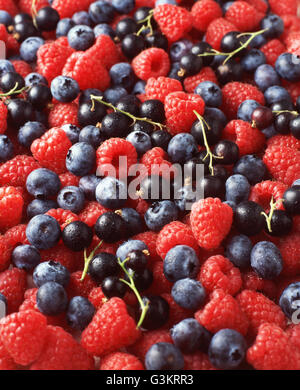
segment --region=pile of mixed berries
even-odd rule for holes
[[[0,370],[28,369],[33,370],[213,370],[217,369],[300,370],[300,24],[296,0],[16,0],[0,0],[0,40],[5,43],[7,54],[0,64]],[[129,188],[135,178],[129,175],[129,169],[140,163],[145,169],[136,197],[129,196]],[[190,175],[177,190],[174,183],[179,171],[176,167],[190,167]],[[197,200],[191,190],[197,185],[202,189],[203,197]],[[168,182],[167,171],[152,168],[163,165],[172,175]],[[199,165],[204,171],[203,177],[196,176]],[[162,190],[167,182],[169,186],[169,196]],[[104,168],[113,167],[116,175]]]

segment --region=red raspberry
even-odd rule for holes
[[[178,40],[184,36],[192,27],[192,18],[190,13],[184,8],[169,4],[164,4],[158,6],[154,8],[154,18],[163,34],[168,38],[169,42],[174,42]]]
[[[233,213],[231,208],[226,204],[222,203],[219,198],[205,198],[193,204],[190,217],[192,230],[194,235],[198,242],[199,246],[205,249],[214,249],[218,247],[222,241],[227,235],[232,225]]]
[[[156,250],[160,257],[164,259],[168,251],[172,248],[177,245],[186,245],[194,249],[199,254],[199,247],[197,242],[190,227],[179,221],[174,221],[164,226],[162,230],[158,234],[156,245]]]
[[[11,248],[15,248],[18,245],[27,243],[26,232],[26,226],[28,226],[24,224],[20,224],[15,226],[14,226],[6,231],[5,236],[4,234],[5,239],[8,243]]]
[[[277,39],[273,39],[268,42],[261,47],[260,50],[265,54],[267,63],[273,66],[275,66],[276,61],[278,57],[282,54],[286,52],[286,50],[285,46],[281,41]]]
[[[31,151],[33,155],[43,167],[47,168],[54,171],[58,174],[60,174],[66,171],[65,162],[68,150],[72,145],[65,132],[61,128],[55,127],[46,132],[41,138],[35,140],[31,145]]]
[[[152,77],[167,76],[170,69],[170,62],[168,54],[162,49],[158,48],[151,48],[144,50],[133,59],[131,64],[135,74],[139,78],[146,81]]]
[[[13,35],[9,34],[8,33],[6,45],[7,49],[13,53],[17,53],[20,47],[20,45],[18,41],[17,41]]]
[[[61,242],[54,247],[47,250],[44,250],[40,251],[41,255],[41,261],[47,261],[51,260],[56,261],[60,263],[64,266],[71,272],[77,271],[79,267],[83,261],[83,255],[82,257],[80,253],[75,253],[70,250]],[[82,260],[81,262],[78,260]]]
[[[47,326],[47,333],[44,347],[38,359],[30,367],[31,370],[91,370],[95,368],[93,360],[76,341],[72,336],[60,327],[52,326]]]
[[[148,100],[151,99],[155,99],[159,100],[164,103],[166,97],[169,93],[178,91],[182,91],[182,84],[178,80],[167,77],[162,76],[157,78],[152,77],[148,79],[145,88],[146,95]]]
[[[206,81],[210,81],[216,83],[214,84],[218,84],[218,81],[216,76],[215,73],[212,68],[208,67],[203,67],[200,72],[195,75],[191,76],[185,78],[183,82],[185,91],[189,93],[193,93],[195,89],[201,82]]]
[[[300,264],[299,260],[300,252],[300,232],[294,232],[285,237],[282,237],[279,243],[278,248],[280,250],[283,260],[283,268],[282,275],[290,276],[294,276],[300,274]]]
[[[63,188],[67,186],[78,186],[80,178],[69,172],[65,172],[67,173],[60,174],[59,177],[61,184],[61,188]]]
[[[216,369],[211,363],[207,355],[202,352],[198,351],[197,351],[192,354],[185,354],[184,357],[184,370],[216,370]]]
[[[263,0],[245,0],[245,1],[253,6],[258,11],[262,14],[265,15],[267,13],[268,9],[268,4]]]
[[[31,67],[27,62],[20,60],[13,60],[15,61],[11,61],[14,67],[16,72],[18,73],[24,78],[30,73],[33,71]]]
[[[204,308],[196,312],[195,315],[196,320],[201,324],[208,330],[213,333],[215,333],[222,329],[226,328],[233,329],[239,332],[244,335],[246,335],[248,329],[249,323],[248,319],[241,309],[236,299],[230,295],[225,293],[223,290],[219,289],[214,291],[211,295],[210,300],[204,307]]]
[[[95,282],[92,280],[88,274],[85,277],[83,281],[81,281],[82,273],[82,271],[77,271],[72,273],[70,277],[70,281],[67,288],[68,297],[81,296],[88,298],[89,295],[93,288],[97,286]]]
[[[257,291],[255,292],[260,292],[267,296],[268,298],[273,299],[276,297],[276,293],[277,289],[275,282],[274,282],[270,280],[266,280],[261,278],[253,271],[249,271],[243,274],[242,273],[243,283],[243,289]]]
[[[7,128],[7,115],[8,111],[6,105],[2,102],[4,101],[0,101],[0,134],[6,133],[5,132]]]
[[[9,13],[11,16],[15,16],[18,12],[18,10],[13,0],[0,0],[0,9],[5,11]]]
[[[265,136],[261,131],[256,128],[252,128],[251,123],[240,120],[231,120],[226,126],[223,132],[223,138],[233,141],[237,144],[239,148],[240,156],[250,154],[254,154],[260,152],[263,148],[265,144]]]
[[[153,295],[160,295],[164,293],[171,293],[172,283],[167,280],[164,274],[163,269],[163,262],[161,261],[157,261],[152,265],[151,269],[153,276],[153,281],[150,287],[147,291],[148,294]]]
[[[169,329],[173,326],[181,321],[186,318],[191,318],[193,315],[193,311],[185,309],[179,306],[173,299],[171,295],[172,294],[165,293],[160,295],[162,296],[161,297],[165,299],[168,302],[169,306],[169,316],[168,321],[163,327],[167,329]]]
[[[286,319],[284,314],[279,306],[262,294],[255,291],[247,290],[243,290],[236,298],[242,310],[246,315],[249,320],[249,327],[248,332],[252,335],[256,335],[258,330],[259,326],[264,323],[270,323],[278,326],[284,329],[286,328]]]
[[[0,40],[4,42],[5,44],[7,43],[8,35],[9,35],[6,28],[4,24],[0,24]]]
[[[18,5],[21,12],[27,13],[31,15],[32,11],[32,8],[33,0],[19,0]],[[35,3],[35,8],[37,11],[41,8],[48,6],[49,6],[49,2],[46,0],[36,0]]]
[[[144,361],[147,352],[153,344],[155,344],[159,342],[162,342],[173,343],[173,342],[170,335],[168,330],[159,329],[161,330],[156,330],[144,332],[141,335],[141,336],[133,345],[129,346],[128,351],[139,358],[142,361]]]
[[[265,101],[263,93],[255,86],[246,83],[236,82],[230,82],[225,85],[222,90],[223,98],[223,102],[222,106],[223,110],[229,119],[235,119],[239,105],[246,100],[249,99],[255,100],[262,105],[264,105]]]
[[[296,357],[296,351],[290,342],[287,334],[279,327],[275,324],[264,323],[259,328],[255,343],[247,350],[247,360],[256,370],[289,370],[295,368],[298,364]]]
[[[33,157],[25,155],[18,155],[0,166],[0,186],[9,185],[17,187],[20,186],[25,186],[26,180],[28,175],[34,170],[40,168],[40,166],[36,160]]]
[[[290,94],[294,103],[295,105],[297,100],[297,99],[300,94],[300,82],[296,83],[295,82],[293,83],[285,81],[282,83],[284,87]],[[295,53],[293,54],[300,55],[300,44],[299,42],[299,47],[297,48],[297,52],[293,52]],[[294,51],[290,50],[288,51],[292,52]]]
[[[107,89],[110,83],[110,79],[108,71],[105,68],[102,62],[102,58],[97,56],[93,56],[88,52],[76,52],[71,55],[68,59],[62,71],[63,75],[70,77],[74,79],[78,82],[80,89],[83,90],[90,88],[97,88],[103,91]]]
[[[212,0],[203,0],[197,2],[192,6],[191,13],[193,20],[193,27],[198,30],[202,32],[206,31],[209,24],[214,20],[221,17],[223,13],[221,8],[219,4]]]
[[[138,213],[139,213],[143,218],[145,213],[149,207],[149,203],[145,200],[140,198],[136,199],[133,199],[129,198],[127,202],[127,206],[131,208],[135,208]]]
[[[69,210],[61,209],[62,208],[59,208],[55,209],[51,209],[44,214],[49,215],[56,219],[60,225],[62,231],[69,223],[80,220],[79,219],[79,217],[75,214]]]
[[[212,21],[209,25],[206,32],[206,41],[216,50],[220,50],[220,47],[222,39],[227,33],[233,31],[237,31],[237,27],[235,25],[224,18],[220,17]]]
[[[78,114],[78,108],[77,103],[73,102],[71,103],[59,103],[55,104],[51,110],[50,110],[48,119],[50,128],[51,127],[59,127],[64,125],[65,124],[69,124],[78,125],[77,112]]]
[[[13,249],[10,244],[6,237],[2,235],[0,235],[0,271],[7,269],[10,263],[10,261],[12,250]]]
[[[267,143],[268,147],[278,146],[282,147],[286,147],[291,148],[295,150],[300,150],[300,140],[298,140],[292,136],[290,135],[277,135],[275,136],[270,138]]]
[[[137,163],[137,153],[135,147],[128,141],[124,139],[120,138],[110,138],[102,143],[98,148],[96,152],[97,160],[97,165],[98,169],[103,169],[103,173],[106,175],[110,172],[106,170],[106,167],[113,165],[115,167],[117,176],[120,177],[127,175],[130,166]],[[119,166],[119,157],[127,157],[127,171],[124,172],[124,168],[121,166]]]
[[[225,19],[234,24],[235,24],[239,31],[250,31],[255,30],[258,26],[261,19],[261,14],[251,5],[244,1],[235,1],[228,9],[225,14]]]
[[[26,286],[26,272],[17,268],[12,268],[0,273],[0,292],[6,297],[7,301],[8,309],[8,313],[11,313],[17,311],[21,303],[22,303]]]
[[[143,364],[142,364],[136,356],[127,353],[121,352],[115,352],[105,356],[101,361],[100,366],[100,370],[144,370]]]
[[[241,274],[238,268],[233,266],[233,264],[226,258],[220,255],[216,255],[209,258],[205,261],[201,268],[198,278],[207,292],[211,292],[219,288],[223,290],[224,292],[229,294],[234,295],[240,290],[242,285],[242,281]]]
[[[74,51],[68,44],[66,37],[62,37],[53,42],[46,43],[39,48],[37,54],[37,68],[38,72],[42,74],[48,81],[50,83],[55,77],[60,75],[65,64],[68,58]]]
[[[286,331],[286,333],[289,337],[290,344],[294,346],[299,350],[300,350],[300,326],[291,324],[289,328]]]
[[[89,5],[94,1],[92,0],[54,0],[52,4],[52,7],[57,10],[59,14],[61,19],[63,18],[72,17],[74,13],[84,10],[88,10]]]
[[[168,131],[173,135],[184,132],[189,132],[193,122],[197,119],[193,111],[197,111],[201,116],[204,112],[205,104],[202,98],[198,95],[194,94],[189,94],[181,91],[171,93],[166,97],[165,102],[165,113],[167,121]]]
[[[47,325],[46,318],[41,314],[31,310],[11,314],[1,320],[0,334],[1,340],[5,348],[16,363],[25,366],[37,359],[41,352],[44,344],[47,332]]]
[[[108,300],[102,291],[101,287],[94,287],[90,292],[88,297],[89,301],[93,304],[96,309],[98,309]]]
[[[10,186],[8,187],[0,187],[0,230],[5,230],[17,224],[21,221],[24,201],[20,193],[15,187]]]
[[[1,371],[8,370],[17,370],[18,368],[18,367],[14,362],[14,361],[6,350],[1,340],[0,342],[0,369]]]
[[[166,152],[163,149],[159,147],[155,147],[145,152],[141,159],[141,164],[142,164],[147,168],[148,172],[148,174],[153,174],[151,175],[157,174],[163,177],[164,177],[165,174],[169,179],[169,174],[174,174],[174,170],[176,175],[176,169],[172,169],[172,163],[167,160],[168,156]]]
[[[88,226],[93,227],[95,224],[97,220],[101,215],[110,210],[99,204],[98,202],[94,201],[89,201],[91,202],[87,202],[84,208],[80,213],[78,216],[80,220],[87,224]]]
[[[159,256],[157,253],[156,249],[156,245],[158,234],[152,231],[145,231],[147,232],[140,233],[134,236],[133,239],[138,240],[140,240],[144,242],[148,248],[150,253],[150,257],[148,261],[150,262],[160,260]]]
[[[93,46],[86,51],[86,54],[90,56],[98,57],[103,65],[108,70],[116,63],[120,61],[120,57],[117,45],[115,43],[109,36],[101,34],[97,37],[95,42]],[[98,75],[94,75],[95,78]]]
[[[96,313],[91,322],[82,333],[81,344],[89,353],[98,356],[102,356],[108,353],[116,351],[121,348],[126,347],[134,343],[140,335],[139,331],[136,327],[135,321],[128,314],[124,301],[119,298],[114,297],[104,304]]]
[[[276,202],[276,209],[284,209],[282,202],[283,195],[287,188],[286,185],[278,181],[267,180],[256,184],[252,187],[249,198],[249,200],[253,201],[259,204],[263,207],[266,212],[269,212],[270,208],[270,204],[272,196]]]
[[[297,15],[297,2],[294,0],[282,0],[279,2],[275,0],[269,0],[269,2],[271,9],[272,12],[278,15],[285,15],[289,14],[293,15]]]

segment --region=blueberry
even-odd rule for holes
[[[69,45],[74,49],[78,51],[82,51],[86,50],[92,46],[95,40],[95,36],[93,31],[89,26],[83,25],[76,25],[70,29],[67,36]]]
[[[292,187],[296,186],[300,186],[300,179],[298,179],[294,181],[292,185]]]
[[[79,142],[79,134],[81,130],[80,128],[75,125],[71,124],[66,124],[60,127],[65,131],[65,132],[70,141],[74,144],[78,142]]]
[[[117,12],[120,14],[129,14],[135,7],[135,0],[112,0],[111,4],[116,11]]]
[[[101,180],[101,179],[94,174],[89,174],[91,175],[87,175],[80,178],[79,183],[79,187],[84,193],[86,199],[91,200],[95,200],[95,191],[97,186]]]
[[[54,172],[45,168],[40,168],[33,171],[27,176],[26,183],[26,188],[29,193],[36,198],[42,199],[54,196],[60,191],[61,183],[58,175]]]
[[[209,344],[211,339],[211,335],[198,321],[193,318],[186,318],[175,325],[171,328],[170,333],[175,346],[180,349],[183,353],[187,354],[191,354],[195,352],[199,349],[204,352],[207,352]]]
[[[93,236],[93,231],[88,225],[81,221],[75,221],[70,223],[63,229],[62,236],[63,243],[70,249],[75,252],[79,252],[89,247],[91,244]]]
[[[98,97],[103,97],[103,93],[98,89],[94,88],[89,88],[82,91],[79,98],[79,103],[80,105],[84,103],[91,103],[91,95],[100,96]],[[106,108],[102,105],[98,105],[97,107],[101,107],[105,109]]]
[[[251,251],[253,246],[251,240],[247,236],[243,235],[236,235],[231,238],[226,247],[226,257],[237,267],[242,268],[246,268],[250,266],[250,259]]]
[[[241,64],[244,71],[249,72],[254,72],[259,66],[264,64],[266,63],[266,59],[265,54],[261,51],[257,49],[251,49],[241,60]]]
[[[233,171],[236,174],[240,174],[245,176],[248,180],[251,185],[253,185],[257,183],[262,181],[266,174],[267,170],[267,169],[263,161],[258,157],[254,155],[243,155],[238,161],[235,165]]]
[[[56,245],[60,239],[61,233],[60,225],[58,224],[57,220],[50,216],[46,215],[36,215],[31,219],[27,225],[26,230],[26,236],[29,242],[38,249],[49,249]]]
[[[184,278],[176,281],[173,286],[171,292],[172,297],[177,304],[181,307],[186,309],[195,311],[200,308],[204,301],[206,296],[205,290],[200,282],[193,279],[188,278]]]
[[[178,209],[174,202],[167,200],[159,201],[153,203],[147,210],[144,216],[146,224],[149,230],[158,231],[162,229],[162,227],[171,222],[177,220],[178,216]]]
[[[90,263],[88,268],[88,272],[91,277],[95,282],[99,284],[106,278],[110,276],[118,275],[120,268],[118,264],[116,256],[106,252],[102,252],[94,256]]]
[[[236,368],[241,364],[244,359],[247,347],[246,342],[243,336],[238,332],[232,329],[222,329],[215,334],[212,338],[209,348],[208,352],[209,358],[211,362],[216,368],[223,369],[232,369]]]
[[[95,150],[91,144],[84,142],[78,142],[71,147],[68,151],[66,158],[66,166],[69,172],[70,172],[77,176],[84,176],[90,173],[94,166],[96,158],[96,154]]]
[[[227,119],[224,113],[220,109],[213,107],[207,107],[205,108],[204,117],[206,121],[210,121],[213,123],[215,123],[215,121],[219,122],[221,127],[225,127],[225,126],[227,123]]]
[[[43,39],[39,37],[30,37],[21,43],[20,50],[20,54],[23,60],[27,62],[35,62],[37,59],[37,52],[40,47],[44,44],[44,39]]]
[[[80,132],[79,137],[79,142],[83,143],[87,143],[91,145],[96,149],[106,138],[104,133],[100,128],[96,126],[88,125],[83,128]]]
[[[102,23],[111,23],[114,17],[114,9],[112,5],[106,1],[104,0],[100,0],[91,4],[89,8],[89,14],[92,20],[95,24]]]
[[[282,78],[291,82],[296,82],[300,81],[300,62],[299,58],[295,55],[290,53],[283,53],[278,57],[276,61],[275,68],[277,72]]]
[[[240,174],[235,174],[231,176],[226,180],[226,200],[232,201],[236,203],[240,203],[242,201],[247,200],[249,195],[251,186],[250,185],[246,177]]]
[[[116,34],[112,27],[109,24],[103,23],[96,25],[93,30],[96,38],[101,35],[106,35],[113,39],[116,37]]]
[[[137,240],[129,240],[121,244],[117,250],[116,255],[121,261],[124,261],[129,253],[135,250],[143,251],[145,250],[149,250],[147,246],[143,241]]]
[[[115,86],[120,86],[128,90],[132,89],[133,86],[135,82],[135,78],[133,70],[130,64],[123,62],[122,63],[118,63],[113,65],[110,69],[109,73],[111,78],[112,84]]]
[[[91,321],[93,317],[95,312],[95,308],[92,304],[87,298],[80,296],[74,296],[69,302],[66,315],[67,322],[69,326],[74,329],[80,330],[84,330]]]
[[[75,213],[79,213],[83,208],[85,199],[83,191],[78,187],[74,186],[67,186],[63,188],[62,188],[58,194],[57,198],[57,202],[60,208],[67,210],[69,210]]]
[[[158,342],[160,343],[153,344],[147,352],[145,359],[145,366],[147,370],[179,370],[183,369],[184,365],[184,360],[182,355],[179,349],[172,344],[164,342]]]
[[[160,5],[169,4],[173,5],[177,5],[177,4],[176,0],[156,0],[155,3],[155,7],[158,7]]]
[[[7,300],[5,296],[1,293],[0,294],[0,319],[1,319],[6,316],[7,310]]]
[[[136,95],[139,94],[144,94],[145,92],[145,85],[146,85],[145,81],[140,80],[136,82],[132,90],[132,94]]]
[[[92,22],[89,13],[85,11],[81,11],[74,13],[72,17],[72,21],[77,25],[83,25],[92,26]]]
[[[27,214],[28,218],[31,218],[37,215],[45,213],[51,209],[55,209],[59,207],[58,206],[56,202],[52,200],[46,199],[48,200],[40,199],[34,199],[27,207]]]
[[[173,63],[174,62],[179,62],[182,57],[190,52],[191,48],[193,47],[193,43],[190,41],[186,39],[181,39],[183,40],[179,40],[172,44],[170,48],[170,57]]]
[[[294,313],[300,309],[300,282],[294,282],[296,283],[292,283],[285,288],[281,295],[279,300],[279,304],[281,308],[284,313],[289,319],[293,319],[293,317]]]
[[[14,67],[12,63],[8,60],[4,59],[0,59],[0,77],[4,74],[10,72],[16,72]]]
[[[278,37],[283,33],[284,29],[284,25],[283,21],[278,15],[269,13],[266,17],[262,19],[261,24],[261,28],[267,30],[262,34],[267,38],[276,38]]]
[[[131,208],[123,208],[121,211],[121,215],[123,219],[126,223],[126,233],[127,237],[130,237],[137,234],[142,232],[143,230],[143,222],[140,215],[135,209]]]
[[[11,141],[6,135],[2,134],[0,136],[0,163],[3,163],[11,159],[14,155],[14,149],[13,145]]]
[[[252,114],[255,109],[260,106],[260,104],[254,100],[248,99],[244,101],[239,105],[237,114],[237,118],[242,120],[245,121],[250,122]]]
[[[96,188],[96,199],[102,206],[113,209],[119,208],[123,207],[126,202],[127,198],[127,189],[125,183],[115,178],[111,177],[105,177],[98,185]]]
[[[52,80],[51,85],[51,92],[54,98],[59,101],[64,103],[71,102],[76,99],[79,93],[79,86],[77,82],[77,81],[70,77],[64,76],[57,76]]]
[[[4,24],[7,27],[11,25],[13,25],[13,19],[10,14],[6,11],[4,10],[0,10],[0,24]]]
[[[66,311],[68,303],[68,298],[66,292],[63,287],[59,284],[55,282],[47,282],[38,289],[36,299],[37,307],[42,314],[51,316],[55,316],[60,314]]]
[[[283,101],[291,101],[291,97],[288,91],[284,88],[276,85],[277,86],[272,86],[267,89],[264,93],[264,96],[266,100],[266,102],[269,106],[275,103]]]
[[[267,43],[267,39],[265,38],[263,34],[259,34],[250,42],[249,47],[252,48],[259,48],[266,44]]]
[[[132,144],[135,148],[139,156],[143,155],[147,150],[151,149],[152,145],[150,136],[144,132],[140,131],[132,131],[126,138],[126,140],[132,143]]]
[[[221,106],[222,102],[222,92],[219,86],[216,84],[210,81],[204,81],[199,84],[195,89],[194,93],[200,95],[203,99],[206,105],[206,106],[217,107]]]
[[[104,100],[114,105],[116,105],[119,100],[128,94],[127,90],[123,87],[119,86],[114,86],[116,87],[113,87],[106,89],[104,93]]]
[[[18,134],[18,140],[21,145],[30,148],[31,145],[34,140],[41,137],[45,132],[46,130],[45,126],[42,123],[38,122],[27,122],[21,127],[20,128]]]
[[[183,80],[183,76],[178,75],[181,69],[179,62],[172,63],[170,71],[167,77],[175,79],[181,81]]]
[[[41,257],[39,252],[34,246],[28,245],[20,245],[15,248],[12,253],[12,261],[15,266],[20,269],[22,269],[26,271],[29,271],[36,267],[40,262]]]
[[[170,158],[173,163],[183,163],[188,160],[192,158],[197,151],[198,150],[195,138],[191,134],[185,133],[181,133],[174,136],[170,141],[168,145],[168,154]]]
[[[197,194],[194,189],[193,186],[187,185],[186,187],[186,185],[176,189],[176,190],[174,198],[175,199],[174,201],[179,210],[182,212],[186,211],[191,209],[192,204],[196,202],[197,200]]]
[[[167,279],[173,283],[180,279],[187,278],[196,278],[200,267],[198,258],[194,250],[190,247],[186,245],[177,245],[169,250],[164,260],[164,274]]]
[[[256,244],[253,248],[251,252],[251,265],[254,270],[261,278],[266,279],[273,279],[278,276],[281,272],[283,267],[283,262],[281,254],[279,250],[272,242],[266,241],[261,241]]]
[[[48,282],[55,282],[65,287],[67,286],[70,280],[70,273],[67,268],[62,265],[61,263],[50,260],[51,261],[46,261],[39,264],[35,267],[33,274],[33,279],[34,283],[37,287],[41,287],[44,284]]]
[[[267,64],[263,64],[263,65],[258,66],[254,74],[254,80],[259,89],[264,92],[265,91],[269,88],[276,85],[280,85],[280,79],[276,71],[275,70],[271,65]]]
[[[58,38],[63,36],[67,36],[69,31],[75,26],[75,22],[72,19],[68,18],[62,18],[58,23],[56,29],[56,37]]]

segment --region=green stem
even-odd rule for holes
[[[153,35],[153,30],[151,22],[151,20],[153,16],[154,10],[150,10],[148,16],[145,18],[139,21],[138,24],[143,24],[141,28],[140,28],[136,34],[137,35],[139,36],[142,31],[148,28],[149,28],[150,32],[148,35],[149,36]],[[145,23],[147,24],[144,24]]]
[[[87,256],[86,247],[84,250],[84,267],[81,279],[79,280],[83,281],[88,271],[88,269],[89,265],[95,254],[95,253],[99,248],[102,245],[103,241],[103,240],[99,242],[95,248],[91,251],[89,256]]]
[[[267,225],[268,230],[271,234],[272,233],[271,222],[273,215],[274,212],[276,208],[277,202],[274,202],[274,200],[273,196],[272,196],[270,204],[270,208],[269,215],[264,212],[261,212],[261,214],[265,217]]]
[[[129,259],[130,258],[126,258],[123,262],[118,258],[118,262],[124,273],[125,273],[129,280],[129,282],[121,278],[120,281],[127,285],[134,293],[140,305],[141,310],[142,310],[140,318],[137,325],[137,329],[141,327],[149,307],[149,303],[148,302],[145,304],[141,297],[141,296],[136,287],[133,279],[132,274],[129,273],[125,266],[125,264]]]
[[[8,92],[6,93],[2,93],[0,94],[0,98],[5,97],[7,97],[15,94],[19,94],[23,92],[29,88],[27,86],[22,88],[18,90],[17,91],[18,83],[16,83],[14,87]]]
[[[145,117],[141,118],[133,115],[116,107],[110,103],[104,101],[102,97],[94,95],[90,95],[90,99],[92,100],[92,104],[91,111],[94,111],[95,109],[95,101],[105,105],[106,106],[127,116],[133,120],[133,124],[137,121],[143,121],[149,123],[158,128],[161,129],[165,126],[160,123],[156,122],[155,122]]]
[[[37,0],[32,0],[31,11],[33,22],[34,26],[38,29],[37,23],[36,21],[36,17],[37,13],[36,4]]]
[[[300,114],[296,111],[284,110],[280,110],[282,111],[273,111],[273,113],[276,113],[274,114],[279,115],[283,113],[289,113],[296,116]]]

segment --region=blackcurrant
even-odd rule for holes
[[[151,35],[146,35],[145,40],[147,47],[155,47],[160,48],[166,51],[168,50],[168,41],[166,37],[166,36],[159,32],[155,32]]]
[[[291,120],[289,124],[290,130],[292,134],[295,138],[300,140],[300,116],[298,115]]]
[[[130,118],[123,114],[118,112],[114,112],[107,114],[103,119],[101,123],[101,128],[104,134],[109,138],[113,137],[117,137],[121,138],[124,137],[129,133],[130,129],[130,125],[132,121]]]
[[[293,117],[292,113],[288,112],[284,112],[275,116],[274,122],[274,126],[276,131],[281,134],[286,134],[290,133],[290,126],[289,128],[290,122]]]
[[[265,230],[269,235],[274,236],[280,236],[287,235],[291,230],[293,225],[293,221],[291,217],[288,214],[288,213],[282,210],[275,210],[273,213],[271,220],[271,230],[270,232],[267,226],[267,224],[265,221]]]
[[[255,202],[251,201],[243,201],[237,205],[234,215],[234,223],[239,232],[243,234],[251,236],[259,233],[263,229],[265,221],[265,218],[262,213],[264,212],[263,208]]]
[[[135,271],[140,271],[146,268],[148,261],[148,259],[149,255],[146,255],[143,251],[139,250],[134,250],[130,252],[129,252],[127,256],[128,259],[125,265]]]
[[[10,92],[13,89],[18,90],[22,89],[25,85],[25,83],[24,79],[20,74],[13,72],[6,72],[1,76],[0,81],[0,87],[3,92],[6,93]]]
[[[192,47],[191,52],[196,55],[207,53],[211,52],[212,46],[206,42],[199,42]],[[209,66],[212,62],[214,58],[214,56],[201,56],[203,62],[203,66]]]
[[[107,298],[116,297],[123,298],[127,290],[127,287],[125,283],[120,281],[120,279],[116,276],[108,276],[103,280],[101,284],[101,288],[104,294]]]
[[[197,74],[201,69],[203,65],[203,62],[201,57],[196,55],[192,53],[190,53],[181,57],[180,62],[180,66],[184,71],[184,76],[191,76]]]
[[[77,252],[81,251],[90,246],[92,241],[93,235],[92,229],[88,225],[81,221],[75,221],[68,224],[63,230],[62,235],[62,239],[65,245],[73,251]]]
[[[217,197],[221,199],[224,197],[225,191],[225,185],[221,178],[213,176],[206,176],[200,180],[200,188],[202,189],[204,196],[204,198],[213,197],[213,198]]]
[[[88,268],[88,272],[91,277],[96,283],[100,284],[106,277],[111,276],[115,276],[119,274],[120,268],[118,264],[116,256],[112,254],[104,252],[102,252],[93,257],[90,263]]]
[[[151,138],[153,147],[159,147],[167,151],[168,145],[172,137],[171,136],[167,131],[163,130],[156,130],[158,131],[154,131],[151,135]]]
[[[121,46],[123,54],[129,59],[131,59],[138,55],[145,47],[145,41],[143,37],[142,36],[138,36],[135,34],[127,34],[122,41]]]
[[[34,119],[34,111],[32,106],[31,103],[22,99],[13,99],[8,101],[7,107],[8,111],[8,120],[12,125],[16,127],[20,127],[25,123]]]
[[[126,35],[131,34],[135,34],[133,33],[137,32],[138,26],[135,20],[131,18],[124,18],[117,23],[115,30],[117,35],[119,39],[123,39]]]
[[[273,113],[271,109],[267,107],[261,106],[255,109],[252,114],[251,118],[254,126],[261,130],[262,130],[270,126],[273,122]]]
[[[122,239],[125,235],[126,224],[122,217],[116,213],[112,212],[106,212],[99,217],[96,222],[94,229],[96,234],[99,239],[106,241],[104,242],[111,243],[116,242]]]
[[[236,163],[239,157],[239,148],[235,142],[228,140],[220,140],[215,146],[214,151],[214,155],[221,157],[223,157],[215,161],[225,165],[228,165]]]
[[[142,301],[146,304],[147,302],[149,306],[142,324],[142,328],[149,330],[154,330],[159,328],[167,322],[169,318],[169,305],[167,301],[163,298],[159,296],[144,296]],[[141,309],[139,305],[138,315],[139,313],[139,317],[141,313]]]
[[[36,84],[32,86],[28,92],[27,97],[28,101],[32,104],[35,109],[39,110],[43,110],[50,103],[52,99],[52,95],[50,89],[47,85],[41,84]]]
[[[93,107],[91,102],[87,102],[80,105],[79,104],[78,115],[77,113],[79,125],[82,127],[89,125],[96,125],[101,122],[103,118],[106,114],[106,109],[104,105],[99,103],[95,103],[94,107]]]
[[[58,22],[59,22],[60,18],[59,13],[53,8],[49,6],[48,7],[44,7],[39,9],[36,16],[36,22],[39,29],[39,30],[44,31],[51,31],[55,30]]]
[[[286,211],[291,214],[294,215],[299,215],[300,213],[300,187],[299,185],[295,185],[285,191],[283,198],[283,203]]]
[[[162,123],[165,121],[165,116],[164,105],[160,100],[154,99],[150,99],[152,100],[147,100],[141,104],[140,109],[140,117],[145,117],[150,119],[155,122]]]

